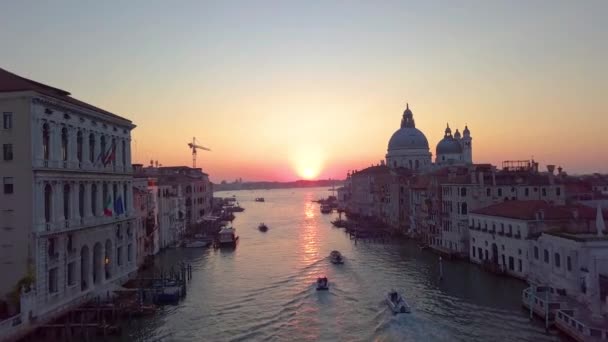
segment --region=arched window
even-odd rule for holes
[[[96,162],[95,161],[95,137],[93,133],[90,133],[89,138],[89,161],[92,163]]]
[[[85,189],[83,184],[80,184],[79,187],[79,215],[81,218],[84,217],[84,203]]]
[[[108,162],[112,165],[116,164],[115,163],[115,159],[116,143],[115,138],[112,138],[111,147],[110,146],[111,152],[110,150],[110,155],[112,155],[112,158],[108,160],[110,161]]]
[[[43,126],[42,139],[43,137],[43,156],[44,160],[49,160],[50,146],[49,147],[50,141],[50,135],[49,126],[46,122]]]
[[[123,203],[125,211],[126,213],[128,197],[127,184],[124,184],[123,187]]]
[[[66,220],[71,218],[70,211],[70,186],[66,183],[63,188],[63,208],[64,212],[63,213]]]
[[[96,211],[97,205],[97,188],[96,184],[92,184],[91,187],[91,211],[94,217],[95,216],[97,215],[97,209]]]
[[[465,187],[462,187],[461,190],[461,197],[466,197],[467,192]]]
[[[412,160],[407,161],[409,162],[409,168],[412,169],[413,169],[413,165]]]
[[[464,202],[463,204],[462,202],[461,209],[461,214],[463,215],[467,215],[468,211],[468,207],[466,202]]]
[[[123,139],[122,144],[122,154],[121,152],[122,160],[122,165],[126,166],[127,165],[126,156],[126,143]]]
[[[77,136],[77,149],[76,153],[77,155],[77,160],[80,162],[82,162],[83,152],[83,139],[82,132],[80,131],[78,131]]]
[[[45,188],[44,189],[44,208],[45,222],[48,222],[47,223],[51,221],[52,193],[52,188],[50,184],[46,184]]]
[[[104,210],[105,208],[105,204],[108,198],[108,187],[107,183],[103,183],[102,186],[102,204],[104,204]]]
[[[491,190],[492,189],[488,188],[486,190],[487,197],[490,197],[491,195]]]
[[[106,143],[105,136],[102,135],[100,139],[100,151],[99,155],[105,155],[106,151]],[[104,199],[105,201],[105,196]]]
[[[67,161],[68,157],[68,135],[67,128],[63,127],[61,131],[61,147],[62,159],[63,161]]]

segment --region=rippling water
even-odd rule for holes
[[[539,322],[531,323],[520,305],[520,296],[525,284],[516,280],[490,275],[467,263],[444,261],[444,280],[438,281],[438,257],[428,251],[420,252],[414,243],[404,241],[387,244],[364,242],[354,243],[341,229],[333,228],[330,222],[336,215],[321,215],[318,205],[310,200],[328,196],[326,189],[287,189],[282,190],[224,192],[215,195],[227,197],[234,194],[246,211],[238,214],[234,224],[240,237],[239,245],[233,250],[193,249],[167,250],[158,257],[157,263],[169,268],[172,263],[183,260],[193,265],[193,276],[187,296],[178,306],[166,306],[155,317],[139,320],[128,327],[123,340],[148,341],[244,341],[248,340],[299,341],[556,341],[556,337],[547,335]],[[394,316],[384,303],[384,294],[391,288],[401,289],[412,307],[412,314]],[[316,292],[314,284],[319,275],[328,275],[331,290]],[[346,257],[344,265],[332,265],[327,256],[334,249],[340,250]],[[270,228],[267,233],[258,232],[257,225],[264,221]],[[254,197],[265,197],[266,203],[254,202]]]

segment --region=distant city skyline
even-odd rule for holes
[[[136,1],[125,3],[63,1],[48,3],[15,2],[3,4],[0,13],[0,40],[4,51],[1,68],[70,92],[74,97],[132,120],[138,126],[132,133],[133,162],[146,165],[153,159],[164,165],[192,165],[188,143],[194,137],[213,152],[199,151],[197,163],[216,182],[242,177],[244,181],[344,178],[348,170],[360,169],[384,159],[391,134],[398,128],[405,105],[409,102],[418,128],[426,134],[433,155],[448,121],[452,129],[470,127],[474,147],[473,162],[500,165],[501,161],[533,158],[542,164],[562,165],[567,173],[608,172],[606,93],[608,49],[606,42],[608,1],[474,2],[347,2],[184,2]]]

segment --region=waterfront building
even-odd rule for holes
[[[12,328],[17,329],[27,325],[34,317],[39,324],[70,308],[125,281],[136,269],[130,139],[134,124],[129,120],[71,97],[69,92],[21,77],[0,68],[0,112],[3,118],[3,125],[0,130],[0,142],[3,146],[3,159],[0,163],[3,187],[0,193],[0,231],[2,243],[0,250],[0,272],[4,276],[0,289],[5,301],[10,297],[28,296],[28,302],[21,301],[21,315]]]
[[[390,171],[386,165],[382,164],[381,165],[371,166],[365,169],[358,171],[353,171],[349,177],[350,189],[349,200],[347,204],[347,209],[349,213],[361,216],[373,216],[377,215],[384,210],[384,204],[383,200],[386,195],[386,178],[390,176]],[[384,179],[377,182],[377,180]]]
[[[539,200],[561,205],[565,204],[565,188],[561,179],[553,174],[554,168],[549,164],[547,173],[538,172],[538,164],[533,161],[510,161],[504,163],[500,170],[493,166],[486,164],[473,165],[466,167],[448,167],[448,175],[441,183],[441,230],[439,240],[431,241],[431,246],[438,246],[462,257],[468,257],[469,251],[468,212],[504,201],[523,200]]]
[[[158,213],[157,181],[155,178],[141,177],[136,177],[133,182],[134,194],[134,209],[137,246],[137,265],[140,266],[144,264],[147,258],[157,254],[160,249],[158,222],[157,223]],[[137,172],[137,168],[141,166],[134,164],[134,172]]]
[[[199,224],[203,221],[203,217],[211,214],[213,203],[213,188],[209,178],[208,174],[204,173],[201,168],[192,168],[184,166],[166,167],[153,166],[151,162],[150,166],[142,168],[137,173],[138,176],[144,176],[157,177],[159,185],[168,186],[174,189],[167,195],[177,197],[179,202],[171,207],[178,207],[174,216],[178,218],[183,217],[185,228],[173,228],[174,232],[179,235],[178,231],[182,231],[194,225]],[[180,207],[185,211],[184,216],[179,215]],[[183,195],[183,207],[179,197]]]
[[[554,318],[556,327],[577,340],[608,339],[608,273],[608,238],[605,223],[608,213],[598,208],[594,216],[591,208],[583,208],[579,214],[587,224],[585,228],[569,226],[558,231],[546,231],[531,241],[530,252],[530,271],[528,280],[533,285],[524,291],[524,300],[531,293],[536,293],[537,299],[549,301],[555,309]],[[538,293],[539,286],[544,288],[544,293]],[[590,220],[595,216],[595,221]]]

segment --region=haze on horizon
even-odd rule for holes
[[[289,181],[304,178],[344,178],[347,170],[360,169],[383,160],[389,139],[399,125],[406,102],[410,104],[418,128],[426,134],[433,153],[448,121],[453,129],[469,126],[473,138],[475,162],[499,164],[504,160],[535,158],[538,162],[561,165],[570,173],[608,172],[608,117],[604,103],[608,90],[608,26],[606,1],[426,2],[323,2],[261,1],[219,2],[182,1],[177,5],[168,1],[137,1],[123,2],[66,1],[48,2],[5,2],[0,7],[1,68],[71,92],[74,97],[131,119],[138,127],[133,132],[134,161],[146,164],[151,158],[165,165],[191,165],[191,154],[186,144],[194,137],[214,151],[198,153],[198,164],[216,181],[236,179]]]

